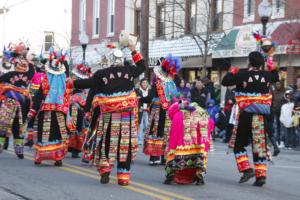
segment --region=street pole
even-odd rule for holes
[[[142,0],[141,3],[141,20],[140,39],[140,49],[141,53],[144,58],[145,62],[145,64],[147,67],[145,74],[145,77],[150,78],[150,74],[148,66],[149,66],[149,0]]]
[[[87,44],[82,44],[83,54],[83,64],[85,64],[86,56],[85,56],[86,54],[86,50]]]
[[[263,16],[262,18],[261,16],[261,21],[263,29],[262,32],[265,37],[266,35],[266,29],[268,21],[269,21],[269,17]]]

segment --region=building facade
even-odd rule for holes
[[[299,52],[293,51],[292,53],[289,49],[293,48],[291,44],[298,44],[300,33],[299,15],[300,7],[299,1],[293,0],[268,0],[272,7],[272,14],[267,25],[267,29],[266,34],[272,37],[277,44],[277,49],[274,58],[275,64],[281,68],[281,80],[288,84],[293,84],[296,75],[300,73],[300,61]],[[213,52],[212,57],[217,62],[221,64],[224,60],[234,66],[247,67],[247,60],[246,58],[249,53],[257,48],[256,42],[252,36],[252,32],[262,32],[261,18],[258,14],[258,6],[262,0],[234,0],[233,25],[232,29],[229,30],[224,38],[217,46]]]

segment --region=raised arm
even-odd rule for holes
[[[101,84],[100,73],[99,71],[102,71],[100,70],[98,70],[93,77],[92,77],[88,79],[75,80],[73,83],[74,83],[74,88],[78,89],[82,89],[95,88]]]
[[[230,68],[229,72],[223,77],[222,84],[224,86],[231,86],[239,84],[240,81],[238,80],[240,79],[239,74],[239,68],[235,67],[231,67],[233,68]]]
[[[132,55],[132,60],[134,61],[135,65],[129,66],[130,74],[131,72],[132,76],[136,78],[137,77],[143,73],[146,69],[145,62],[141,54],[136,51],[134,46],[129,46],[129,49],[133,52],[131,53]]]

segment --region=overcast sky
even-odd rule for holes
[[[5,43],[7,46],[9,42],[16,42],[20,41],[20,39],[28,41],[31,47],[32,51],[39,52],[43,44],[44,36],[44,31],[53,31],[55,39],[60,47],[68,48],[69,44],[71,29],[71,0],[0,0],[0,8],[6,7],[10,8],[5,17],[5,24],[4,21],[4,15],[0,13],[0,47],[2,48],[4,44],[4,39],[3,35],[5,31]]]

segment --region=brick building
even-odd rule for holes
[[[289,43],[292,39],[295,42],[299,40],[300,26],[299,22],[300,16],[299,17],[300,5],[298,0],[269,0],[272,6],[272,14],[267,25],[267,35],[271,35],[273,39],[278,45],[274,58],[275,62],[281,69],[281,79],[285,81],[286,84],[292,84],[296,75],[300,73],[300,56],[295,54],[291,55],[289,53]],[[227,32],[226,36],[213,52],[213,59],[216,61],[220,61],[225,60],[235,66],[246,67],[247,63],[246,58],[249,52],[256,49],[256,45],[255,41],[251,35],[252,32],[261,31],[262,27],[258,13],[258,6],[261,0],[234,0],[233,25],[232,29]]]

